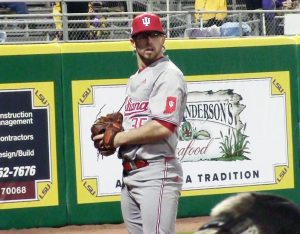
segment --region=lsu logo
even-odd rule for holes
[[[143,19],[142,17],[142,22],[146,27],[150,25],[151,21],[150,23],[150,18],[148,17],[144,17]]]

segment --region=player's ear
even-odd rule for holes
[[[136,47],[135,42],[131,37],[130,40],[131,44],[135,50]]]
[[[166,35],[164,33],[162,37],[163,39],[163,44],[164,44],[166,39]]]

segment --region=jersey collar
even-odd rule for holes
[[[162,56],[157,59],[152,63],[148,66],[143,67],[138,69],[138,73],[139,73],[146,69],[147,67],[154,66],[161,60],[164,61],[162,60],[167,60],[168,58],[168,56],[163,56],[165,55]]]

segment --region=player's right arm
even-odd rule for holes
[[[122,145],[143,144],[152,143],[168,137],[172,135],[173,131],[167,127],[155,120],[151,120],[145,124],[140,127],[123,132],[118,133],[115,137],[114,142],[115,147],[118,147]]]

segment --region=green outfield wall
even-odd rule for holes
[[[120,192],[122,180],[122,173],[121,161],[115,156],[104,158],[98,155],[90,138],[90,127],[100,110],[102,114],[117,110],[122,106],[128,77],[137,70],[135,56],[129,42],[105,42],[101,43],[56,43],[44,45],[0,45],[0,218],[0,229],[52,226],[60,226],[72,224],[101,224],[122,222],[120,207]],[[184,171],[184,183],[179,205],[178,217],[190,217],[208,215],[211,209],[216,203],[233,194],[241,192],[256,191],[272,193],[284,196],[300,204],[299,193],[299,97],[300,56],[299,37],[277,37],[275,38],[247,38],[196,40],[167,40],[166,45],[166,53],[183,72],[188,83],[189,94],[194,96],[188,100],[186,118],[194,126],[193,131],[206,131],[210,137],[203,139],[181,139],[178,146],[178,158],[182,163]],[[237,157],[227,157],[225,152],[221,150],[222,139],[220,132],[230,138],[239,131],[248,141],[244,154]],[[201,106],[209,104],[213,108],[210,119],[203,119]],[[230,115],[236,121],[224,122],[227,113],[221,111],[220,106],[226,106]]]
[[[58,45],[36,45],[8,46],[0,47],[0,68],[1,76],[0,89],[1,103],[0,108],[1,118],[0,133],[1,137],[0,148],[1,161],[0,166],[0,178],[1,196],[0,203],[1,229],[38,227],[39,226],[54,226],[63,225],[67,222],[65,160],[63,137],[64,133],[62,122],[63,116],[63,111],[62,75],[61,70],[62,64],[60,48]],[[12,121],[12,124],[7,124],[7,121]]]

